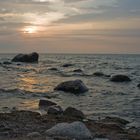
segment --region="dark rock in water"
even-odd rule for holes
[[[60,106],[56,105],[55,106],[51,106],[48,108],[48,112],[47,113],[52,115],[56,115],[64,113],[63,112],[63,110]]]
[[[79,73],[84,72],[80,69],[76,69],[72,71],[74,72],[78,72]]]
[[[42,98],[39,102],[39,106],[42,107],[47,107],[55,105],[57,105],[57,104],[51,101],[43,99]]]
[[[58,71],[58,69],[56,68],[49,68],[48,70],[54,71]]]
[[[84,119],[85,118],[85,114],[84,116],[83,112],[81,112],[81,111],[76,109],[72,107],[68,107],[68,109],[67,107],[63,114],[66,116],[71,117],[69,118],[73,117],[75,118]]]
[[[99,76],[97,77],[105,76],[102,72],[96,72],[92,74],[95,76]]]
[[[68,67],[73,66],[73,64],[64,64],[63,67]]]
[[[8,61],[4,61],[6,62],[3,62],[3,64],[8,65],[12,64],[12,63]]]
[[[99,77],[110,77],[110,75],[107,75],[101,72],[97,72],[93,73],[94,76]]]
[[[54,126],[50,129],[48,129],[45,133],[46,135],[54,137],[55,136],[57,136],[68,137],[64,140],[70,140],[68,139],[73,140],[71,139],[76,140],[90,140],[92,139],[92,135],[90,131],[88,129],[84,123],[77,121],[75,122],[68,124],[70,123],[59,123]]]
[[[39,56],[39,54],[35,52],[34,52],[30,54],[19,54],[12,59],[13,62],[24,62],[29,63],[38,62]]]
[[[140,84],[138,84],[137,87],[140,88]]]
[[[130,82],[131,80],[128,76],[124,75],[115,75],[111,77],[110,81],[115,82]]]
[[[60,83],[54,90],[58,90],[66,92],[70,92],[75,94],[87,92],[88,90],[88,89],[85,85],[81,80],[75,80],[73,81],[68,81]]]

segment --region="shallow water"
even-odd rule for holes
[[[136,125],[140,125],[140,90],[137,86],[140,81],[140,55],[86,55],[50,54],[44,54],[40,55],[39,64],[37,64],[12,63],[11,65],[0,65],[0,111],[3,112],[7,111],[9,108],[16,107],[20,109],[38,110],[38,102],[40,98],[44,98],[48,97],[52,99],[49,99],[56,102],[60,105],[65,108],[68,106],[73,106],[80,109],[90,117],[95,118],[98,116],[107,116],[109,115],[122,117],[128,119]],[[73,95],[73,94],[55,91],[53,90],[56,85],[63,81],[70,80],[72,79],[80,79],[89,87],[89,92],[78,96]],[[97,77],[93,76],[93,72],[102,72],[107,75],[120,74],[125,74],[129,76],[133,81],[129,83],[114,83],[109,81],[109,77]],[[13,54],[0,54],[0,62],[8,61],[15,56]],[[67,63],[73,64],[73,66],[65,68],[61,66]],[[76,69],[80,69],[83,70],[83,73],[76,73],[72,71]],[[49,70],[49,68],[57,68],[58,71]]]

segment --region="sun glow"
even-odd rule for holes
[[[36,26],[27,26],[29,27],[25,27],[23,30],[24,33],[27,34],[32,34],[37,33],[38,30]]]

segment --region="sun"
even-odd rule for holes
[[[28,26],[24,28],[23,31],[25,34],[32,34],[37,33],[37,27],[35,26]]]

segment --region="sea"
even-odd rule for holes
[[[98,119],[102,117],[111,116],[120,117],[126,119],[130,121],[132,125],[140,127],[140,90],[137,86],[140,82],[140,55],[132,54],[67,54],[40,54],[39,62],[30,64],[24,63],[19,63],[3,64],[3,62],[9,62],[17,54],[0,54],[0,112],[8,112],[15,109],[22,110],[40,111],[38,104],[40,99],[48,99],[55,102],[59,105],[64,109],[70,106],[78,109],[82,111],[86,114],[88,118],[94,119]],[[55,91],[54,88],[62,82],[77,79],[82,80],[89,89],[89,91],[83,94],[75,95],[71,93],[67,93],[60,91]],[[110,76],[117,74],[124,74],[130,77],[132,81],[130,82],[116,83],[110,81]],[[97,72],[101,72],[106,76],[95,76],[94,73]],[[68,67],[63,67],[64,64],[73,64]],[[80,69],[83,71],[81,72],[75,72],[75,70]],[[57,68],[54,70],[51,68]]]

